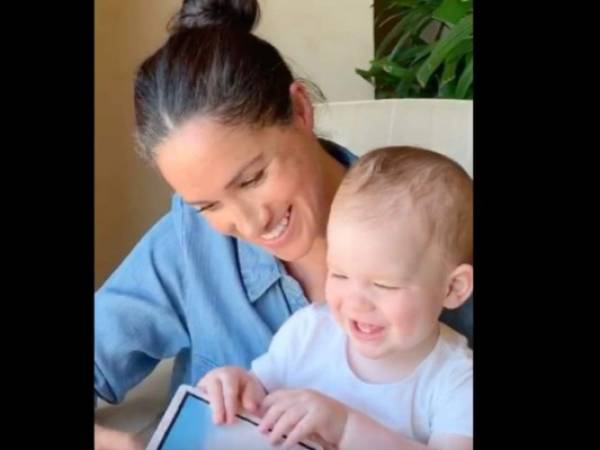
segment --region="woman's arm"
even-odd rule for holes
[[[190,345],[181,305],[184,294],[183,282],[185,275],[181,254],[182,249],[176,235],[173,219],[170,214],[159,221],[142,239],[100,289],[96,293],[94,303],[94,355],[95,371],[94,378],[96,394],[110,403],[119,403],[129,390],[141,382],[156,366],[163,359],[174,356]]]

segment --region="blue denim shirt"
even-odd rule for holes
[[[95,298],[95,392],[110,404],[120,402],[128,391],[146,377],[162,359],[176,356],[170,392],[182,383],[194,384],[211,368],[223,365],[237,365],[249,368],[252,360],[266,351],[273,335],[285,320],[308,302],[299,283],[287,273],[281,262],[265,250],[241,240],[222,235],[213,230],[203,218],[178,195],[173,195],[171,210],[150,229],[117,269],[97,292]],[[323,145],[338,160],[348,167],[357,158],[347,150],[324,140]]]

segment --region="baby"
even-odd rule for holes
[[[472,449],[473,397],[472,351],[468,348],[466,338],[438,321],[443,308],[457,308],[467,300],[473,288],[472,243],[472,180],[459,164],[440,154],[419,148],[403,146],[378,149],[366,154],[348,171],[333,201],[328,224],[326,303],[313,304],[295,313],[274,336],[268,352],[254,361],[250,372],[238,367],[220,367],[206,374],[198,383],[210,399],[216,423],[231,423],[241,407],[261,416],[259,430],[267,435],[271,444],[284,443],[286,449],[307,436],[327,446],[342,449]]]

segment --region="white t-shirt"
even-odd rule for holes
[[[366,382],[358,378],[350,368],[347,358],[347,336],[335,321],[326,304],[313,305],[301,309],[285,322],[273,338],[268,352],[252,362],[252,369],[268,392],[283,388],[299,388],[314,389],[339,401],[354,409],[366,414],[388,428],[425,444],[433,433],[449,433],[472,437],[473,433],[473,386],[472,351],[468,348],[466,338],[441,323],[440,336],[433,350],[419,365],[411,375],[396,383],[376,384]]]

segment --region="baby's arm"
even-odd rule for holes
[[[274,445],[283,443],[285,448],[289,448],[301,440],[316,435],[323,441],[340,450],[361,450],[368,448],[415,450],[469,450],[473,449],[472,438],[450,434],[433,434],[427,446],[389,429],[364,414],[350,408],[334,399],[315,391],[304,389],[282,389],[265,396],[261,410],[263,417],[258,429],[268,436],[270,443]]]
[[[459,364],[447,374],[443,378],[442,384],[436,390],[431,422],[432,430],[427,446],[387,429],[365,415],[356,411],[350,411],[339,446],[340,450],[349,450],[365,448],[368,443],[373,448],[396,448],[406,450],[428,449],[437,450],[469,450],[473,449],[472,428],[472,404],[473,400],[472,371],[471,364]]]
[[[339,445],[339,450],[349,450],[369,448],[393,448],[405,450],[473,450],[473,441],[471,437],[457,435],[444,433],[434,433],[431,437],[427,445],[415,441],[390,430],[367,416],[354,410],[349,410],[348,416]]]

